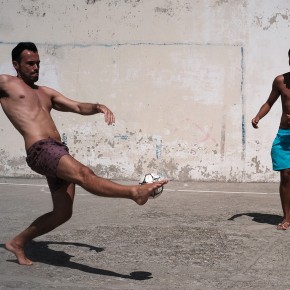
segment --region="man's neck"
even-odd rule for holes
[[[37,84],[36,86],[34,82],[27,80],[23,79],[20,75],[17,75],[17,78],[21,80],[27,85],[33,89],[38,88],[38,87]]]

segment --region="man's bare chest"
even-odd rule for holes
[[[36,86],[35,88],[31,88],[28,86],[19,85],[15,85],[15,86],[6,91],[7,98],[6,99],[8,103],[12,103],[16,106],[22,106],[34,108],[39,107],[49,110],[51,109],[51,100],[50,96],[45,93],[42,89],[41,87]]]

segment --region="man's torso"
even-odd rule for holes
[[[49,93],[49,89],[44,87],[36,86],[30,87],[17,77],[2,75],[0,78],[0,102],[3,110],[13,125],[21,134],[24,137],[26,149],[39,140],[50,137],[60,141],[60,136],[52,119],[50,113],[52,106],[52,97]]]

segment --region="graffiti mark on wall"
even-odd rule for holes
[[[128,135],[118,134],[120,135],[116,135],[113,137],[119,140],[123,140],[127,141],[129,138],[129,136]]]
[[[209,127],[205,126],[206,127],[201,127],[201,126],[195,123],[195,127],[198,129],[201,134],[201,138],[198,141],[198,143],[202,143],[211,142],[217,143],[217,142],[214,137],[212,137],[211,133],[213,129],[213,126]]]

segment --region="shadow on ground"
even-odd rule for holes
[[[55,266],[68,267],[66,268],[74,269],[88,273],[93,274],[109,276],[117,277],[126,279],[141,280],[146,280],[152,278],[152,273],[143,271],[138,271],[132,272],[128,275],[115,272],[108,270],[93,267],[75,262],[69,260],[74,257],[62,251],[53,250],[48,247],[51,245],[65,245],[88,248],[90,251],[94,251],[98,253],[104,251],[104,248],[95,247],[93,246],[81,243],[67,242],[43,241],[32,241],[27,245],[26,249],[26,253],[27,257],[33,261]]]
[[[251,217],[253,221],[258,222],[256,223],[261,223],[273,225],[277,225],[280,221],[281,223],[282,216],[278,215],[269,214],[261,213],[239,213],[241,214],[237,214],[228,219],[229,220],[234,220],[240,217],[245,216]]]

